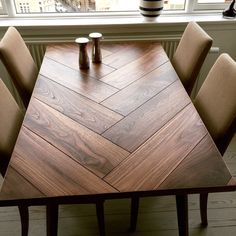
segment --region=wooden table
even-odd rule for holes
[[[90,64],[90,70],[78,70],[78,46],[73,44],[65,44],[48,46],[33,94],[22,125],[0,194],[0,205],[24,204],[28,205],[49,204],[54,202],[63,203],[92,200],[103,200],[108,198],[137,197],[159,195],[179,195],[179,207],[178,211],[180,226],[186,224],[186,198],[180,197],[192,193],[203,193],[235,190],[236,185],[222,158],[181,83],[161,45],[154,42],[133,42],[129,43],[102,43],[102,50],[103,59],[102,64]]]

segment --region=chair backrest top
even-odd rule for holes
[[[215,141],[216,142],[224,137],[228,133],[230,128],[235,121],[236,117],[236,63],[229,55],[224,53],[220,55],[211,69],[207,76],[194,101],[194,104],[207,128],[209,132]]]
[[[8,163],[10,157],[14,147],[16,139],[22,123],[23,119],[23,113],[18,106],[16,102],[12,96],[2,80],[0,78],[0,134],[0,169],[2,173],[2,165],[4,165]]]
[[[189,22],[185,29],[178,46],[172,60],[172,63],[185,88],[189,94],[191,93],[194,83],[200,71],[202,65],[212,45],[213,39],[195,22]]]
[[[38,70],[36,65],[23,39],[17,30],[13,27],[9,27],[2,39],[0,43],[0,56],[3,62],[12,78],[15,85],[19,92],[21,97],[26,105],[27,105],[34,87],[35,82],[38,74]]]

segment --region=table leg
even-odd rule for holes
[[[203,226],[207,226],[208,225],[207,212],[207,207],[208,197],[208,193],[203,193],[205,194],[200,194],[200,212],[202,224]]]
[[[96,202],[96,209],[98,224],[100,235],[101,236],[105,236],[105,225],[104,210],[104,202],[103,200],[101,201]]]
[[[29,215],[28,206],[24,205],[19,205],[18,207],[20,215],[21,223],[21,234],[22,236],[26,236],[28,235],[29,223]]]
[[[177,212],[178,222],[179,236],[188,236],[188,199],[186,194],[184,195],[176,195],[176,202]]]
[[[47,226],[47,236],[57,236],[58,219],[58,204],[49,204],[46,206],[46,210]]]
[[[136,230],[137,221],[138,217],[139,201],[139,197],[132,197],[131,200],[131,211],[130,226],[130,231],[133,232]]]

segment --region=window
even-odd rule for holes
[[[0,15],[3,15],[7,13],[5,3],[4,1],[0,0]]]
[[[184,0],[165,0],[164,3],[164,10],[184,10],[185,8],[186,1]]]
[[[218,10],[216,9],[220,10],[221,8],[221,10],[227,7],[231,2],[231,0],[196,0],[195,3],[195,4],[194,8],[200,10]]]
[[[0,0],[0,14],[8,12],[8,16],[16,16],[20,14],[26,15],[39,14],[71,13],[87,13],[91,14],[99,12],[112,12],[110,13],[119,12],[137,12],[138,10],[139,0]],[[169,12],[181,11],[184,12],[191,12],[195,10],[221,10],[225,8],[230,4],[231,0],[164,0],[164,11]]]
[[[139,0],[46,0],[42,1],[30,0],[12,0],[12,4],[8,4],[11,8],[13,5],[14,11],[18,14],[22,14],[21,6],[26,4],[29,6],[27,9],[24,13],[79,13],[98,12],[102,12],[107,11],[111,12],[128,11],[137,11],[138,9]],[[185,10],[185,0],[164,0],[164,10]]]

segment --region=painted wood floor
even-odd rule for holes
[[[105,206],[105,215],[107,236],[178,236],[175,203],[175,197],[166,196],[168,197],[144,198],[141,201],[137,229],[135,233],[128,233],[129,223],[129,209],[130,203],[129,199],[106,201]],[[190,236],[232,236],[236,235],[236,192],[228,193],[209,194],[208,213],[209,224],[207,228],[201,228],[200,221],[198,195],[191,195],[189,198],[189,216]],[[98,231],[94,205],[89,204],[87,205],[68,205],[60,207],[58,234],[60,236],[98,236]],[[0,236],[20,236],[20,223],[18,211],[16,207],[2,207],[0,210]],[[45,215],[45,207],[30,207],[30,227],[29,236],[42,236],[46,235]],[[232,174],[236,177],[236,135],[224,156],[225,159]]]

